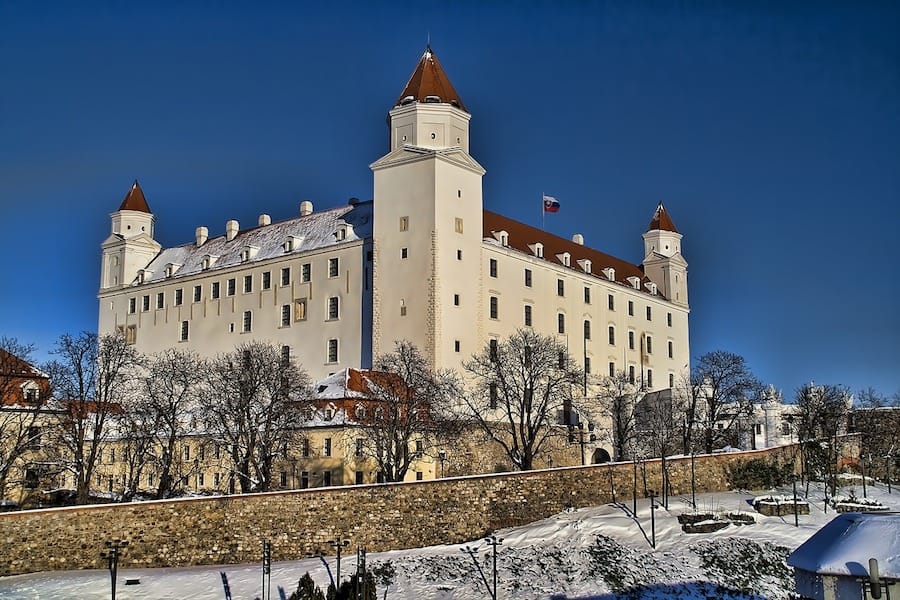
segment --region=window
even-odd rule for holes
[[[455,340],[454,343],[454,348],[456,353],[459,353],[461,348],[461,345],[459,340]]]
[[[609,370],[609,377],[614,377],[615,375],[615,363],[613,362],[609,362],[608,366]]]
[[[653,385],[653,377],[652,370],[648,369],[646,374],[647,376],[647,387],[651,389],[652,389]]]
[[[202,288],[200,285],[196,285],[193,289],[193,302],[199,302],[201,301],[202,293]]]
[[[647,354],[651,354],[652,352],[652,340],[651,336],[646,336],[646,350]]]
[[[282,286],[286,286],[290,285],[291,281],[291,271],[290,267],[286,267],[281,269],[281,273],[280,280]]]
[[[670,373],[669,376],[669,387],[672,388],[674,387],[674,374]]]
[[[324,439],[323,456],[328,457],[332,457],[332,438],[328,437]]]
[[[407,216],[401,216],[400,219],[399,228],[401,232],[408,231],[409,225],[409,217]]]
[[[408,248],[404,247],[405,248],[401,248],[401,259],[407,259],[408,257]]]
[[[129,325],[125,331],[125,340],[127,344],[136,344],[137,325]]]
[[[174,291],[174,305],[178,306],[182,305],[183,301],[183,290],[179,288]]]
[[[141,310],[145,312],[150,310],[150,297],[149,295],[145,295],[143,296],[142,297],[142,308]]]
[[[289,327],[291,323],[291,305],[282,305],[281,314],[281,327]]]
[[[284,344],[281,348],[281,362],[284,367],[290,365],[291,359],[291,351],[290,346]]]
[[[615,306],[614,297],[611,293],[608,296],[608,309],[611,311],[615,310]]]
[[[585,286],[584,289],[584,301],[587,305],[591,303],[591,291],[589,287]]]
[[[651,310],[652,310],[650,306],[647,306],[646,309],[646,320],[651,321],[652,319],[652,314]]]
[[[246,333],[252,331],[252,312],[248,310],[243,313],[242,331]]]
[[[527,287],[532,287],[532,271],[529,269],[525,269],[524,272],[524,285]]]
[[[495,278],[498,276],[497,273],[498,269],[497,268],[497,260],[495,259],[490,259],[489,262],[489,271],[490,277]]]
[[[325,470],[327,471],[323,471],[323,486],[327,487],[332,485],[332,472],[329,470]]]
[[[306,263],[301,265],[301,282],[305,283],[311,281],[311,263]]]
[[[339,297],[328,297],[328,320],[335,320],[339,318]]]
[[[564,280],[558,278],[557,283],[557,295],[561,297],[565,295],[564,284]]]
[[[635,382],[635,368],[632,364],[628,368],[628,375],[629,383],[634,384]]]
[[[227,296],[234,296],[236,292],[236,281],[233,277],[227,280],[226,292]]]
[[[609,326],[608,329],[608,342],[611,346],[615,344],[615,330],[614,326]]]
[[[364,472],[362,471],[356,471],[355,474],[355,483],[358,484],[363,484],[364,482]]]
[[[460,295],[458,294],[454,294],[453,298],[453,302],[455,306],[459,306],[460,304]]]
[[[184,446],[183,449],[183,457],[186,461],[190,460],[190,446]]]
[[[628,347],[631,351],[635,349],[635,344],[634,331],[628,331]]]
[[[220,296],[220,283],[218,281],[211,283],[211,299],[218,299]]]
[[[248,293],[252,292],[253,288],[253,279],[251,275],[246,275],[243,279],[243,292]]]
[[[667,344],[667,355],[669,359],[673,358],[674,350],[672,341],[668,341]]]
[[[279,480],[281,488],[282,487],[286,487],[287,485],[287,474],[285,471],[281,471],[280,474]]]
[[[455,219],[455,232],[461,234],[463,233],[463,219],[458,217],[456,218]]]
[[[329,339],[327,343],[327,363],[338,363],[338,339]]]
[[[300,488],[303,489],[309,488],[309,471],[302,471],[301,474],[300,484]]]
[[[361,438],[355,438],[355,456],[360,458],[363,454],[363,444],[364,440]]]
[[[667,325],[668,327],[672,327],[672,313],[668,312],[670,313],[667,313]]]
[[[532,326],[532,306],[528,305],[524,305],[524,324],[527,326]]]
[[[557,318],[558,322],[558,333],[563,334],[565,333],[565,315],[561,313],[559,313]]]
[[[421,471],[416,471],[415,474],[415,478],[418,482],[419,481],[423,480],[424,476],[424,473]]]
[[[305,458],[310,457],[310,441],[308,438],[304,438],[301,443],[301,456]]]
[[[567,353],[564,351],[558,351],[558,363],[557,365],[560,370],[566,369],[567,363]],[[526,359],[527,363],[530,363],[530,353],[526,352]],[[530,348],[526,348],[526,350],[530,350]]]
[[[163,292],[159,292],[156,296],[156,308],[159,309],[163,309],[164,307],[164,294]]]
[[[490,319],[498,319],[498,298],[494,296],[490,296]]]
[[[583,328],[584,330],[584,339],[586,340],[590,340],[591,338],[591,322],[588,320],[584,320]]]
[[[491,383],[489,387],[489,409],[496,409],[498,405],[498,387],[496,383]]]
[[[634,313],[634,306],[633,301],[628,300],[628,315],[633,317]]]
[[[590,374],[591,372],[591,360],[589,357],[585,357],[584,360],[584,368],[585,374]]]
[[[189,321],[182,321],[180,327],[180,341],[187,341],[189,338]]]
[[[265,290],[269,290],[271,287],[271,271],[264,271],[261,276],[261,289]]]
[[[328,277],[333,278],[338,276],[339,272],[339,258],[330,258],[328,262]]]
[[[457,257],[457,260],[461,261],[462,259],[462,251],[461,249],[457,249],[456,253]]]
[[[301,321],[306,320],[307,316],[307,300],[304,298],[295,300],[294,305],[294,321]]]
[[[498,340],[493,338],[489,340],[489,352],[491,362],[496,362],[498,358]]]
[[[129,298],[128,303],[128,310],[129,314],[134,314],[136,311],[136,298]]]

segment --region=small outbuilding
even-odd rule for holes
[[[798,594],[805,599],[823,600],[866,599],[900,599],[900,513],[875,514],[859,513],[841,513],[788,556],[787,563],[795,569],[795,583]],[[870,559],[877,560],[878,582],[875,586],[871,579]]]

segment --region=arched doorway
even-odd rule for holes
[[[609,453],[605,449],[601,448],[596,448],[592,455],[592,464],[599,464],[603,463],[610,462],[611,458]]]

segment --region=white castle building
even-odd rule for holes
[[[687,264],[681,253],[681,237],[661,203],[643,235],[644,259],[639,266],[586,246],[581,234],[565,239],[484,209],[482,194],[483,167],[469,154],[470,115],[429,46],[389,113],[390,151],[371,165],[374,175],[374,200],[318,211],[304,201],[296,218],[274,224],[265,213],[249,228],[228,220],[224,234],[211,236],[207,227],[197,227],[193,242],[164,250],[154,238],[155,219],[136,181],[111,219],[113,231],[102,246],[99,333],[121,332],[144,353],[179,346],[208,356],[227,351],[250,338],[281,344],[317,380],[346,367],[369,368],[377,354],[391,351],[396,340],[412,340],[438,368],[456,368],[493,339],[501,339],[523,326],[564,338],[573,356],[596,375],[624,371],[649,390],[670,387],[689,365]]]

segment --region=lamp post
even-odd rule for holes
[[[345,539],[337,538],[332,540],[328,540],[327,543],[331,546],[336,549],[336,577],[335,588],[339,587],[341,583],[341,564],[342,550],[348,546],[351,540]]]
[[[445,450],[441,449],[438,453],[438,457],[440,464],[440,478],[444,478],[444,465],[446,458],[446,454]]]
[[[799,527],[798,512],[798,501],[796,484],[797,482],[797,477],[795,474],[791,476],[793,491],[793,508],[795,524],[795,527]]]
[[[866,455],[861,454],[860,459],[860,465],[862,478],[862,482],[863,498],[867,498],[867,494],[866,473],[865,469]]]
[[[498,596],[497,595],[497,546],[502,544],[504,538],[498,538],[495,534],[485,538],[485,542],[492,547],[492,557],[493,565],[492,569],[493,573],[493,585],[492,600],[497,600]]]
[[[492,588],[488,582],[483,570],[480,564],[476,558],[476,555],[479,549],[478,547],[470,547],[468,545],[461,549],[461,551],[469,555],[472,559],[475,566],[481,577],[490,596]],[[493,596],[491,600],[495,600]]]
[[[890,495],[892,493],[891,486],[891,469],[893,461],[893,457],[891,453],[888,453],[886,457],[887,461],[887,466],[886,471],[888,491]]]
[[[636,519],[637,515],[637,508],[636,504],[637,496],[637,460],[636,456],[632,459],[633,465],[633,515]]]
[[[111,580],[111,600],[115,600],[116,596],[116,584],[118,565],[121,550],[127,547],[129,542],[118,539],[115,539],[103,542],[105,550],[101,552],[101,557],[107,559]]]
[[[262,543],[263,554],[262,569],[262,596],[263,600],[271,600],[271,545],[269,541],[265,540]]]
[[[695,510],[695,512],[697,508],[696,503],[696,495],[695,472],[695,455],[693,449],[691,451],[691,481],[692,501],[692,505]]]
[[[651,520],[651,545],[654,550],[656,545],[655,528],[655,497],[656,493],[655,490],[650,489],[648,492],[650,500]]]

